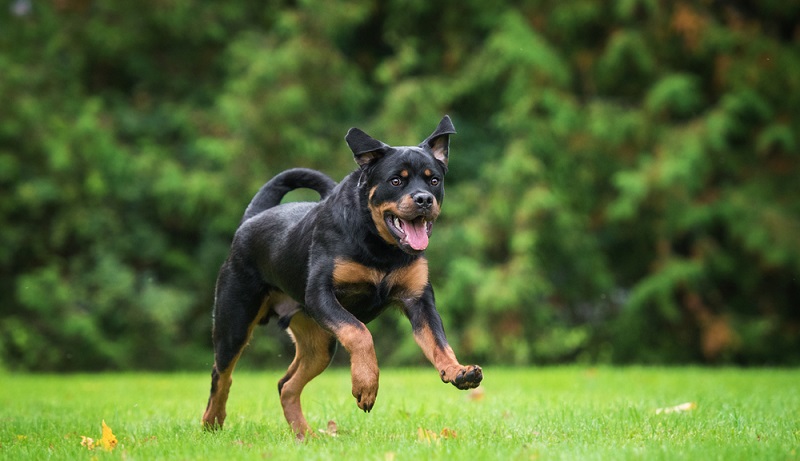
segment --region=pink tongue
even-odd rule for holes
[[[427,248],[429,241],[426,226],[423,220],[419,219],[412,222],[403,220],[404,226],[404,230],[406,234],[406,239],[409,245],[414,249],[420,251]]]

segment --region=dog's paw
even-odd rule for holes
[[[218,409],[209,407],[203,416],[202,421],[202,426],[205,431],[212,432],[218,431],[222,429],[226,416],[224,411],[219,411]]]
[[[318,438],[317,436],[309,426],[305,430],[295,431],[295,442],[301,443]]]
[[[464,367],[455,367],[448,370],[442,370],[440,373],[442,381],[451,383],[459,389],[465,390],[478,387],[483,378],[482,370],[477,364]]]
[[[375,403],[378,390],[378,379],[379,375],[377,367],[360,366],[362,367],[353,366],[351,369],[352,379],[352,394],[356,399],[359,408],[366,412],[370,412]]]
[[[206,420],[205,417],[202,421],[202,427],[204,431],[209,432],[214,432],[222,430],[223,426],[223,423],[216,419],[210,420]]]

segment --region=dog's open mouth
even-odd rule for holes
[[[411,220],[406,220],[388,212],[385,217],[386,225],[399,240],[400,245],[409,247],[414,251],[422,251],[427,248],[432,230],[433,222],[428,220],[424,216],[419,216]]]

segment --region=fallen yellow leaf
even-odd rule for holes
[[[656,414],[665,414],[691,411],[697,408],[697,404],[694,402],[688,402],[670,407],[665,407],[656,409]]]
[[[90,450],[94,449],[94,441],[91,437],[81,436],[81,446],[85,446],[86,447]]]
[[[81,446],[86,446],[89,450],[93,450],[96,448],[101,448],[107,451],[112,451],[117,446],[118,442],[110,427],[109,428],[103,419],[102,424],[102,437],[96,441],[89,437],[81,436]]]
[[[107,426],[104,420],[102,422],[102,439],[100,440],[100,444],[105,450],[109,451],[113,450],[116,446],[118,442],[117,438],[113,433],[110,427]]]

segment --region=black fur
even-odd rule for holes
[[[392,147],[355,128],[348,132],[346,139],[360,168],[348,175],[338,184],[322,173],[307,169],[292,169],[275,176],[260,189],[247,208],[233,240],[229,256],[220,270],[216,290],[213,333],[215,360],[211,397],[204,423],[222,425],[226,395],[215,398],[220,373],[230,374],[255,324],[277,316],[282,327],[292,326],[292,316],[302,312],[323,328],[318,335],[331,334],[327,352],[332,357],[336,337],[347,347],[353,342],[348,332],[366,332],[363,326],[392,304],[400,305],[409,319],[421,345],[432,348],[425,354],[433,357],[433,349],[450,353],[427,274],[424,252],[432,225],[438,215],[444,196],[444,177],[449,157],[449,135],[456,132],[446,115],[433,133],[417,147]],[[482,378],[479,366],[464,368],[457,377],[445,377],[457,364],[453,355],[452,361],[440,364],[442,377],[458,387],[476,387]],[[320,202],[279,203],[289,190],[305,187],[320,193]],[[306,432],[305,421],[293,416],[291,404],[284,404],[284,410],[291,425],[300,436]],[[363,403],[354,375],[354,392],[362,409],[370,410],[373,402]],[[277,386],[283,397],[283,390],[296,371],[291,368]],[[349,348],[355,366],[361,352],[354,347]],[[305,334],[303,328],[291,328],[293,335]],[[309,359],[300,353],[300,340],[296,360]],[[308,360],[323,360],[331,357],[313,357]],[[433,344],[428,345],[427,337],[433,337]],[[371,338],[368,333],[358,339]]]
[[[300,188],[308,188],[314,190],[320,194],[322,200],[332,191],[336,184],[331,178],[315,170],[300,168],[296,168],[282,172],[266,183],[253,198],[247,208],[241,221],[241,223],[265,210],[279,205],[283,196],[292,190]]]

